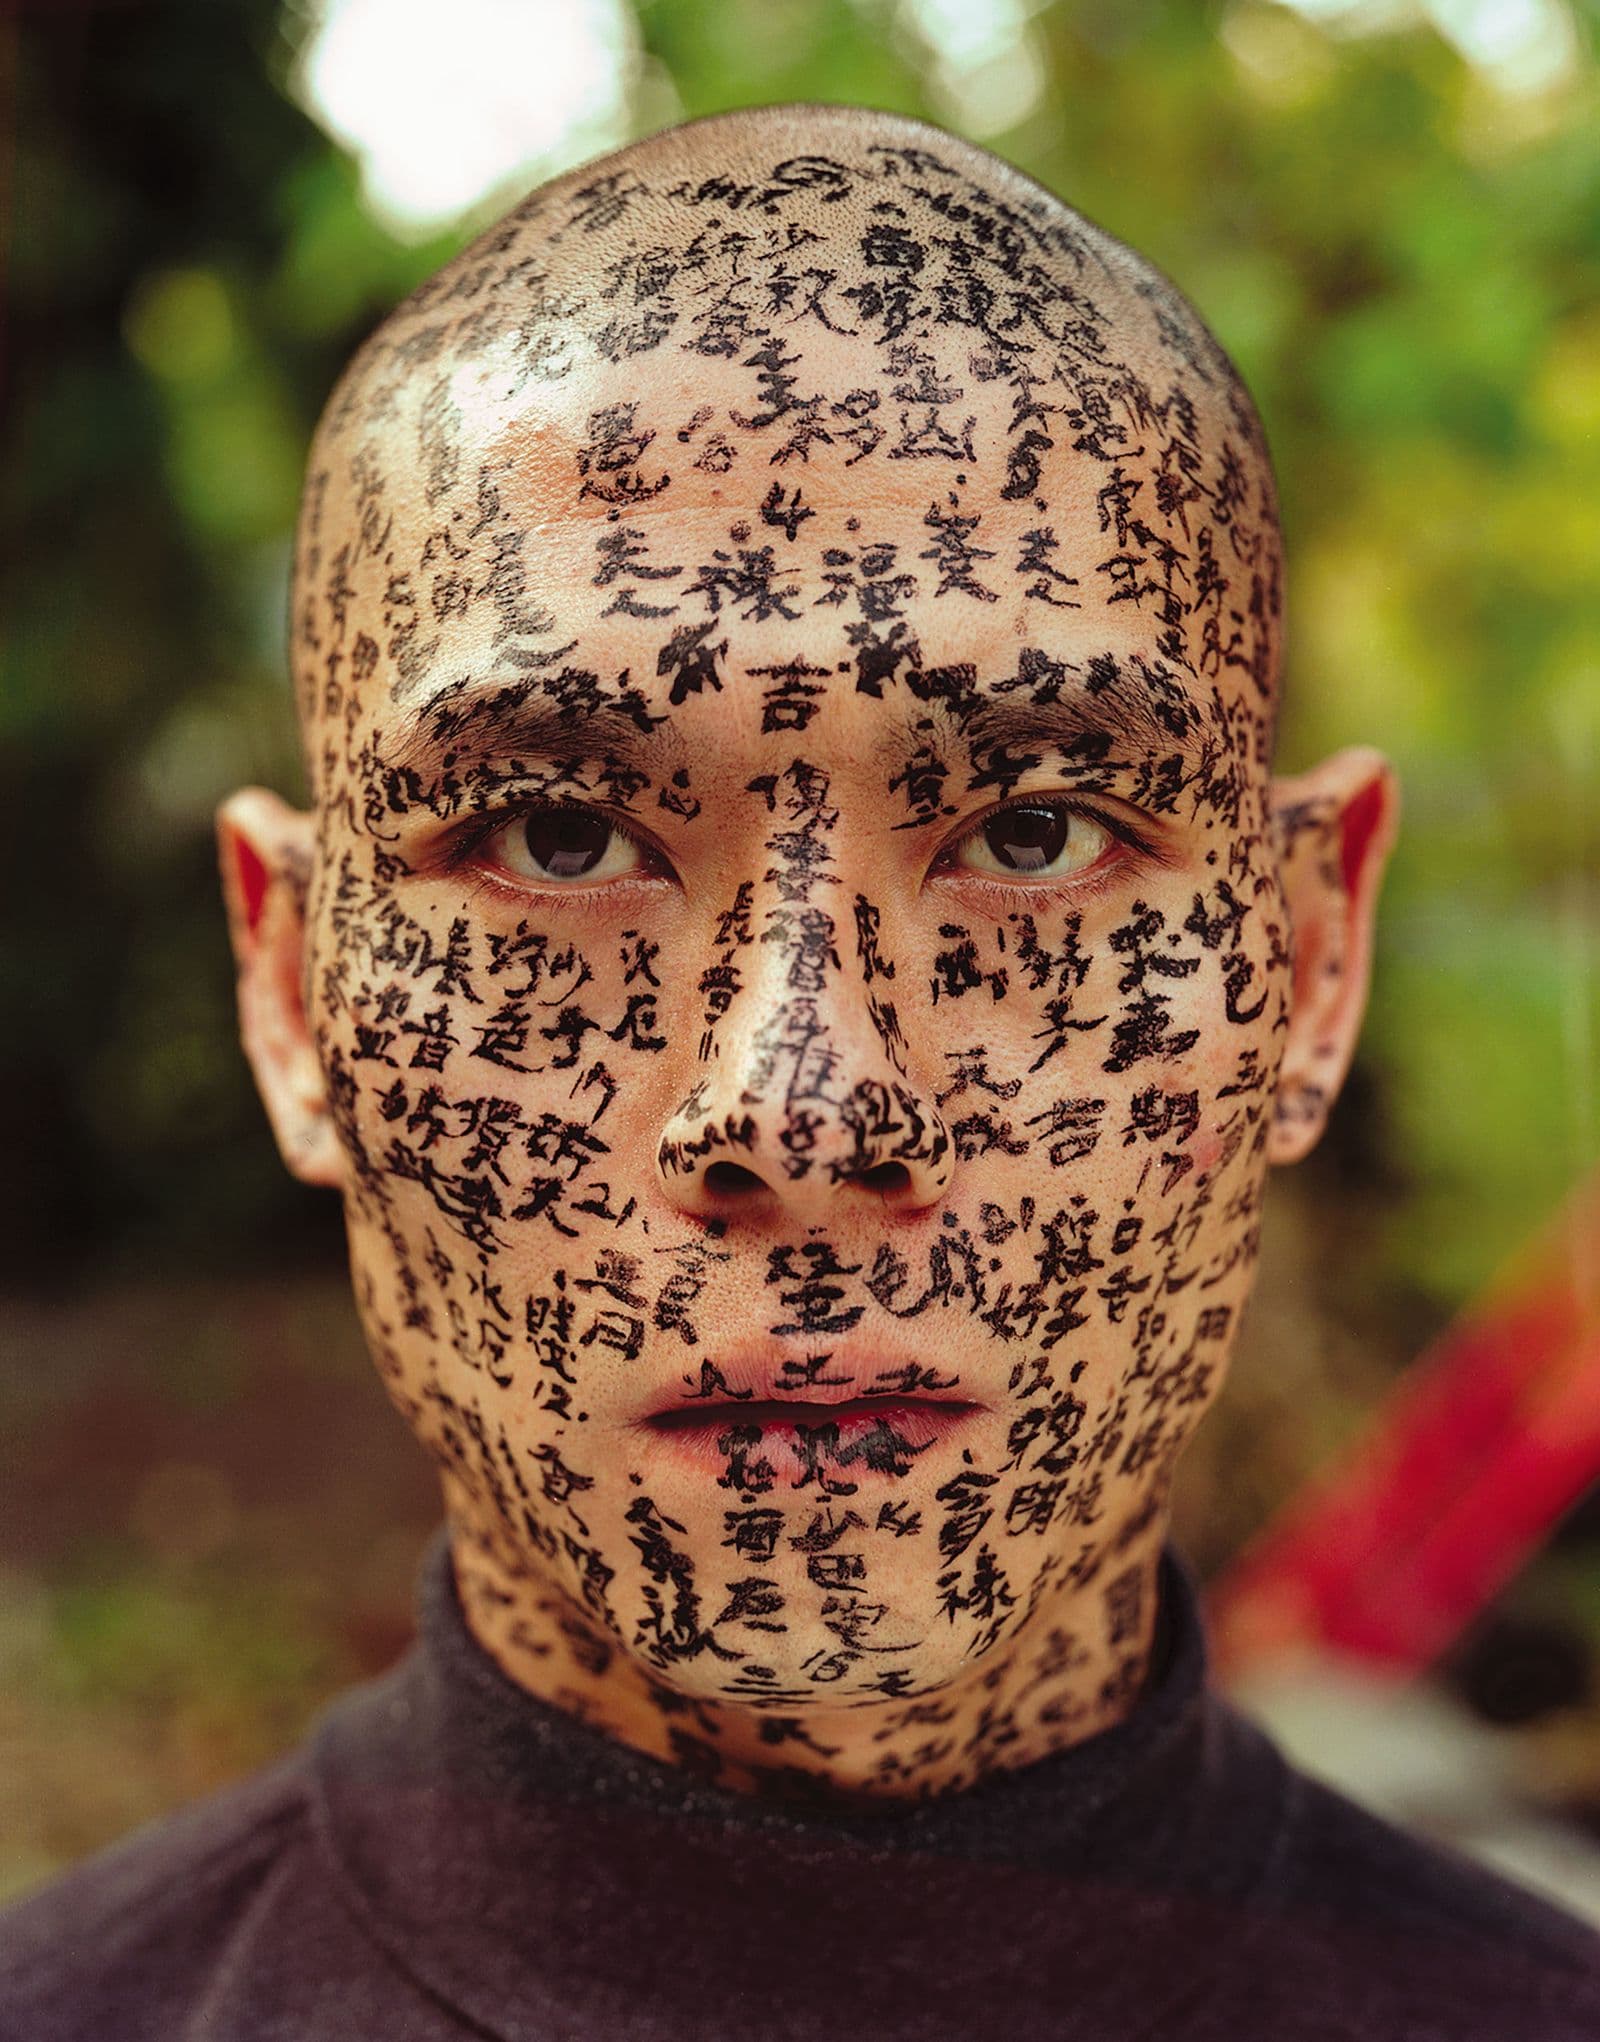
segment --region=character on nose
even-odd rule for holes
[[[670,1194],[685,1209],[708,1217],[759,1204],[814,1218],[836,1211],[840,1198],[863,1195],[908,1215],[945,1196],[955,1155],[948,1130],[930,1100],[907,1077],[880,1010],[834,1019],[815,995],[785,997],[773,1003],[736,1048],[732,1042],[672,1115],[658,1146],[658,1166]]]
[[[687,1209],[708,1215],[759,1202],[816,1218],[835,1210],[842,1193],[864,1194],[907,1214],[933,1204],[946,1190],[953,1161],[952,1141],[935,1108],[910,1078],[906,1048],[893,1005],[873,992],[875,982],[896,976],[878,948],[880,917],[864,895],[855,895],[856,969],[844,967],[832,903],[839,898],[833,839],[839,817],[826,768],[797,755],[781,773],[760,774],[746,785],[772,823],[763,845],[771,861],[762,878],[769,900],[758,939],[742,919],[733,947],[743,951],[748,977],[738,973],[704,1042],[713,1063],[671,1118],[658,1145],[658,1165],[669,1192]]]

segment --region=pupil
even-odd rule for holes
[[[984,829],[986,845],[1000,863],[1018,872],[1038,872],[1054,862],[1065,846],[1071,820],[1066,810],[1036,805],[1002,812],[991,819]]]
[[[607,819],[575,810],[549,809],[532,814],[525,823],[525,837],[530,856],[551,878],[574,878],[584,876],[602,860],[613,830]]]

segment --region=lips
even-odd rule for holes
[[[825,1488],[851,1487],[865,1478],[905,1476],[946,1437],[960,1431],[987,1408],[965,1394],[956,1376],[915,1358],[835,1351],[797,1358],[792,1352],[702,1362],[699,1379],[684,1379],[679,1394],[642,1415],[638,1423],[658,1454],[676,1464],[713,1476],[721,1486],[753,1491],[802,1485],[814,1479]]]
[[[916,1355],[887,1346],[841,1345],[818,1351],[797,1353],[793,1347],[770,1344],[703,1358],[696,1374],[680,1376],[670,1388],[656,1393],[634,1415],[647,1425],[688,1410],[708,1414],[714,1406],[734,1411],[767,1404],[791,1413],[840,1413],[846,1404],[859,1403],[881,1409],[889,1404],[974,1404],[955,1373]]]

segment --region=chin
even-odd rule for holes
[[[755,1710],[828,1710],[911,1700],[937,1694],[957,1684],[1006,1648],[1023,1611],[1009,1611],[1005,1621],[977,1625],[961,1614],[952,1622],[941,1610],[937,1585],[932,1581],[862,1597],[849,1610],[814,1609],[773,1619],[782,1629],[717,1626],[714,1644],[661,1638],[652,1606],[636,1602],[623,1626],[628,1649],[654,1684],[693,1700]]]

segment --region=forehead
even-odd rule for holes
[[[766,208],[726,181],[675,186],[670,207],[606,187],[567,193],[529,241],[527,220],[467,276],[468,310],[435,292],[401,316],[335,407],[314,464],[298,576],[306,703],[402,731],[430,700],[471,687],[546,691],[574,661],[603,689],[619,675],[654,708],[693,713],[710,691],[751,701],[787,670],[789,694],[883,697],[903,667],[970,665],[980,679],[1015,680],[1023,651],[1071,664],[1109,653],[1167,674],[1188,691],[1271,701],[1279,598],[1276,523],[1252,416],[1219,352],[1081,239],[1054,242],[994,192],[907,179],[903,164],[835,215],[774,175]]]
[[[643,581],[678,581],[651,610],[706,608],[745,626],[790,622],[791,605],[828,610],[827,590],[893,577],[896,598],[938,605],[943,629],[958,632],[983,608],[990,636],[1019,624],[1027,597],[1010,557],[1027,547],[1044,557],[1068,550],[1094,577],[1059,607],[1102,610],[1116,572],[1097,573],[1104,534],[1150,528],[1131,515],[1142,497],[1156,519],[1162,471],[1187,465],[1181,442],[1132,394],[1108,407],[1101,429],[1124,449],[1111,465],[1084,460],[1011,484],[1014,395],[990,360],[904,343],[885,361],[856,345],[785,349],[785,378],[804,394],[766,392],[755,402],[742,364],[717,364],[691,375],[671,359],[588,367],[531,400],[479,362],[441,378],[417,417],[370,441],[352,472],[358,490],[342,492],[343,538],[357,540],[381,500],[386,567],[402,559],[426,573],[446,575],[463,554],[515,550],[542,601],[558,610],[564,627],[594,629],[607,619],[622,637],[647,615],[618,589]],[[731,567],[804,584],[794,598],[740,596]]]
[[[746,735],[806,731],[810,746],[881,741],[892,754],[896,730],[987,698],[1094,699],[1099,713],[1162,743],[1221,719],[1217,699],[1253,694],[1272,623],[1257,566],[1207,534],[1185,550],[1162,532],[1163,477],[1184,474],[1154,416],[1125,415],[1143,430],[1120,462],[1061,465],[1028,496],[1006,495],[1007,400],[962,363],[942,372],[926,357],[896,372],[871,408],[860,362],[813,365],[833,411],[906,441],[955,440],[955,455],[910,456],[861,476],[860,439],[833,430],[804,463],[773,463],[726,373],[685,390],[675,378],[587,374],[533,404],[507,401],[478,367],[456,374],[425,424],[371,441],[325,514],[335,576],[347,592],[348,711],[387,742],[498,703],[529,739],[528,706],[552,705],[573,730],[604,702],[681,724],[694,744],[714,752]],[[1218,582],[1215,598],[1196,606],[1194,567]]]

